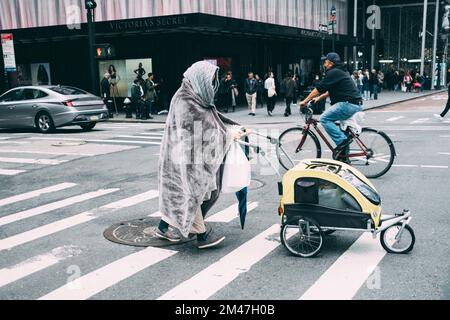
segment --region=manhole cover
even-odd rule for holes
[[[59,147],[68,147],[84,145],[88,142],[82,141],[77,141],[69,142],[63,141],[65,142],[60,142],[52,143],[52,146]]]
[[[262,181],[256,180],[251,180],[250,187],[249,185],[249,190],[255,190],[263,188],[265,185]]]
[[[131,246],[140,247],[165,247],[187,243],[196,240],[196,236],[194,235],[177,243],[171,243],[165,240],[161,240],[155,236],[156,227],[158,222],[151,218],[145,218],[116,224],[105,230],[103,234],[106,239],[115,243]],[[206,227],[210,230],[210,227]]]

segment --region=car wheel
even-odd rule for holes
[[[45,134],[54,132],[56,128],[55,127],[54,123],[51,117],[48,113],[44,112],[40,112],[36,117],[35,123],[36,127],[40,133],[44,133]]]
[[[91,131],[96,125],[96,123],[87,123],[89,124],[84,124],[79,126],[81,127],[83,131]]]

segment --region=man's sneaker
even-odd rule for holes
[[[437,120],[442,121],[444,120],[443,116],[442,118],[441,115],[437,114],[434,114],[434,116]]]
[[[224,241],[226,237],[224,236],[217,236],[213,234],[211,234],[207,236],[205,240],[197,240],[197,248],[200,249],[206,249],[214,247],[218,245]]]
[[[181,241],[181,237],[178,235],[173,231],[169,229],[165,232],[162,232],[158,227],[155,234],[156,237],[167,240],[171,242],[176,243]]]
[[[351,138],[349,138],[344,141],[344,142],[337,146],[333,153],[333,159],[336,160],[340,161],[344,159],[344,158],[339,157],[343,154],[345,154],[349,146],[353,141],[353,139]],[[345,162],[344,160],[343,162]]]

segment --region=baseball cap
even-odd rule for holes
[[[322,61],[328,60],[334,63],[334,64],[342,62],[341,61],[339,54],[335,53],[336,52],[331,52],[321,58]]]

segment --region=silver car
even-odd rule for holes
[[[50,133],[55,131],[55,128],[60,127],[77,125],[86,131],[92,130],[98,122],[108,121],[108,111],[102,99],[78,88],[67,86],[29,86],[15,88],[3,94],[0,98],[0,128],[36,128],[42,133]]]

